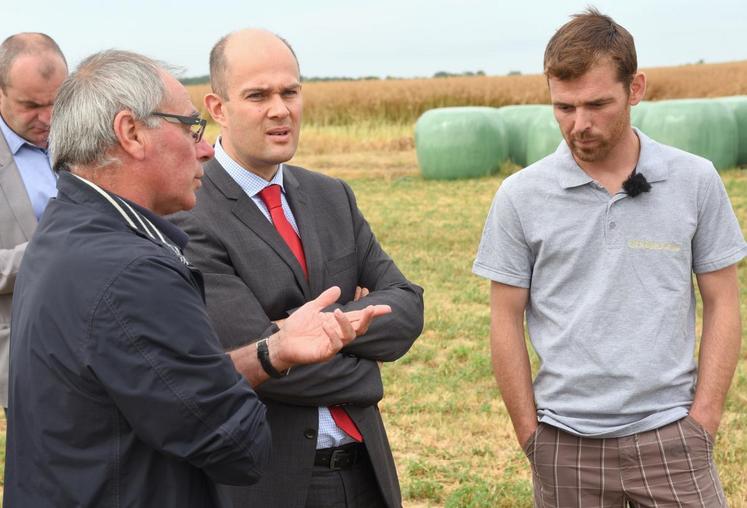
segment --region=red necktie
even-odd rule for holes
[[[304,274],[308,279],[308,275],[304,251],[300,238],[287,219],[282,208],[281,199],[281,187],[275,183],[264,188],[259,194],[268,209],[271,216],[272,222],[275,227],[301,265]]]
[[[308,276],[305,256],[301,240],[287,219],[282,208],[281,199],[281,189],[279,185],[275,184],[271,184],[263,189],[259,194],[269,211],[273,224],[299,262],[307,279]],[[328,408],[336,425],[352,438],[361,443],[363,439],[356,425],[342,406],[331,406]]]
[[[328,408],[336,425],[357,442],[362,442],[363,438],[356,425],[347,412],[342,406],[331,406]]]

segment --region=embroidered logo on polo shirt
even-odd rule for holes
[[[661,250],[673,252],[679,252],[681,249],[680,245],[676,243],[666,242],[658,242],[646,240],[628,240],[627,244],[629,248],[633,249],[652,250]]]

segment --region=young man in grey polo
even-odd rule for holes
[[[576,16],[554,35],[545,52],[545,69],[555,114],[564,138],[556,152],[503,181],[488,216],[473,272],[491,280],[491,343],[495,375],[519,440],[532,465],[536,506],[662,506],[727,506],[711,451],[739,353],[741,336],[736,265],[747,253],[747,247],[718,173],[709,161],[655,142],[630,126],[630,107],[643,99],[646,77],[638,72],[633,36],[610,18],[592,9]],[[703,304],[703,328],[699,361],[695,364],[695,302],[692,273],[696,275]],[[524,335],[525,313],[529,336],[541,362],[533,384]]]

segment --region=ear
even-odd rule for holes
[[[643,72],[638,72],[634,77],[631,83],[630,88],[629,102],[631,106],[638,104],[643,98],[645,94],[646,88],[646,76]]]
[[[224,126],[226,121],[224,109],[224,99],[214,93],[207,93],[204,98],[204,103],[213,120],[221,126]]]
[[[137,160],[143,160],[145,156],[145,141],[144,136],[146,128],[142,122],[137,121],[132,113],[128,110],[121,110],[115,117],[113,123],[113,130],[121,149]]]

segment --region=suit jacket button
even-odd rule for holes
[[[313,429],[309,428],[304,431],[304,437],[306,437],[308,439],[312,439],[316,438],[316,431]]]

